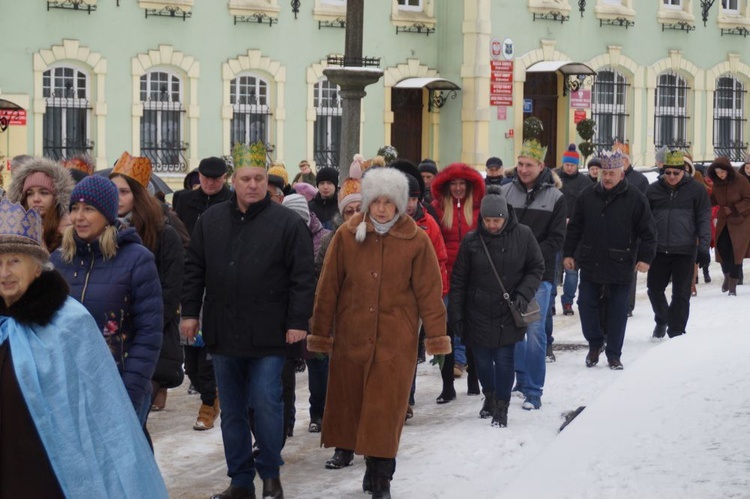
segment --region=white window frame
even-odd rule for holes
[[[346,5],[346,0],[320,0],[321,4],[324,4],[334,6],[340,6],[345,7]]]
[[[671,119],[684,118],[684,142],[689,143],[690,97],[690,87],[686,78],[682,75],[673,71],[666,71],[657,75],[657,84],[655,90],[655,109],[663,111],[658,115],[654,114],[654,122],[655,144],[666,145],[679,138],[678,134],[679,130],[679,123],[673,130],[672,136],[666,140],[661,136],[661,132],[659,128],[656,124],[656,117],[663,119],[667,117],[671,117]],[[671,76],[675,77],[675,89],[673,106],[660,106],[661,99],[660,86],[662,78]],[[684,95],[682,98],[684,102],[683,106],[678,105],[681,98],[680,94],[683,87],[678,86],[679,81],[684,82]],[[657,135],[660,140],[656,141]]]
[[[721,9],[724,13],[732,15],[740,15],[740,0],[721,0]],[[734,8],[728,5],[734,2]]]
[[[397,0],[399,10],[409,11],[413,11],[422,12],[424,9],[424,0]],[[409,5],[409,2],[417,1],[417,5]],[[400,2],[404,2],[403,4]]]
[[[68,122],[67,115],[69,109],[86,109],[85,116],[85,135],[83,139],[86,144],[90,144],[90,138],[92,122],[90,99],[91,77],[87,71],[75,65],[65,64],[51,67],[44,71],[42,75],[42,95],[45,100],[45,115],[48,108],[60,108],[62,128],[60,137],[62,157],[68,157],[66,143],[68,139],[68,128],[64,125]],[[55,96],[56,90],[65,90],[64,81],[68,78],[72,78],[71,89],[73,97],[61,96]],[[83,80],[83,97],[79,96],[81,76]],[[73,71],[70,77],[63,74],[66,70]],[[64,102],[70,100],[73,107],[66,106]],[[61,87],[56,86],[57,80],[63,80]],[[43,140],[43,144],[47,141]]]
[[[681,10],[684,8],[683,5],[683,0],[662,0],[663,7],[667,9]]]
[[[718,130],[718,125],[717,118],[728,118],[731,120],[732,136],[737,138],[739,142],[744,142],[746,133],[744,118],[745,116],[747,91],[742,81],[732,74],[723,74],[718,77],[716,81],[716,89],[714,93],[713,111],[714,123],[714,148],[720,148],[721,144],[717,144]],[[719,79],[731,79],[733,82],[732,87],[732,101],[728,106],[722,107],[718,107],[719,93]]]
[[[612,103],[606,103],[598,102],[597,84],[596,81],[592,87],[592,95],[591,112],[592,118],[599,115],[608,115],[607,119],[612,120],[613,139],[617,139],[624,143],[629,140],[627,133],[629,126],[628,103],[628,96],[629,86],[627,78],[622,73],[611,67],[605,67],[598,70],[597,77],[599,73],[612,73],[613,77],[612,81],[606,83],[612,85],[614,91],[610,94],[613,101]],[[621,131],[618,125],[618,118],[620,115],[625,117]],[[602,143],[598,135],[598,130],[595,136],[595,142]],[[600,112],[600,107],[609,113]],[[601,127],[597,126],[597,130]]]
[[[341,137],[334,137],[332,133],[335,127],[332,126],[333,118],[337,118],[341,119],[343,115],[342,102],[340,95],[340,87],[331,83],[326,77],[322,77],[313,87],[313,98],[316,117],[314,127],[316,127],[319,120],[324,119],[327,123],[326,127],[327,133],[325,145],[327,149],[331,149],[333,143],[339,141]],[[319,144],[316,142],[317,134],[314,133],[313,146],[316,164],[322,166],[332,166],[337,168],[341,165],[328,164],[322,165],[318,160],[317,152],[319,151]],[[331,93],[336,92],[335,102],[336,101],[335,107],[330,105],[332,100]],[[327,102],[329,105],[322,105]]]
[[[140,153],[151,157],[155,170],[160,171],[182,171],[179,165],[184,159],[185,110],[184,97],[184,81],[180,75],[168,69],[156,66],[150,69],[139,78],[139,98],[143,108],[143,113],[139,126]],[[165,131],[164,127],[168,125],[164,122],[166,112],[178,112],[179,120],[177,120],[178,129],[175,139],[178,148],[168,149],[158,146]],[[148,147],[144,149],[143,137],[144,133],[144,128],[147,124],[146,115],[151,112],[155,112],[156,121],[155,126],[156,146],[150,152]],[[153,92],[152,85],[160,83],[154,80],[155,75],[165,75],[168,79],[167,100],[151,100],[150,97]],[[158,151],[172,151],[180,159],[176,162],[164,162],[164,166],[158,161],[159,155]],[[145,98],[143,84],[145,80]],[[173,89],[176,82],[177,90]]]
[[[230,104],[233,110],[232,119],[230,123],[230,151],[234,137],[234,124],[237,114],[244,114],[244,136],[241,143],[246,144],[252,144],[260,138],[253,135],[251,115],[264,115],[262,134],[264,138],[263,142],[267,145],[271,143],[271,108],[270,104],[271,96],[271,85],[269,80],[255,73],[244,72],[237,75],[230,80]],[[253,93],[243,93],[241,89],[250,87],[250,82],[244,82],[245,79],[254,79],[253,86],[258,103],[240,102],[251,97]]]

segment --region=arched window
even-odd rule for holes
[[[666,72],[659,75],[655,95],[654,142],[656,149],[666,145],[672,148],[681,148],[685,149],[691,147],[687,137],[688,113],[688,94],[689,88],[685,79],[674,72]]]
[[[604,150],[610,150],[615,142],[626,143],[628,139],[627,134],[627,122],[629,115],[627,111],[627,97],[629,84],[624,76],[616,70],[608,68],[597,71],[592,91],[592,118],[596,123],[596,130],[594,142],[597,152]]]
[[[89,139],[91,106],[89,102],[89,77],[87,73],[77,68],[69,66],[59,66],[43,71],[43,97],[46,103],[43,125],[43,155],[57,161],[90,151],[93,147],[93,142]]]
[[[231,122],[231,149],[236,143],[251,144],[259,141],[265,143],[270,152],[269,136],[271,111],[269,105],[269,86],[266,80],[250,75],[240,75],[230,81],[230,103],[233,109],[233,116]]]
[[[316,113],[316,118],[314,130],[314,149],[315,161],[318,167],[339,167],[339,143],[341,135],[342,115],[342,107],[338,86],[323,78],[314,85],[314,106]]]
[[[150,159],[156,172],[181,172],[185,171],[187,164],[184,153],[188,146],[183,140],[183,117],[185,111],[182,102],[182,81],[178,76],[163,70],[154,70],[148,72],[140,77],[140,99],[143,105],[143,115],[140,120],[140,142],[141,154]]]
[[[748,145],[744,142],[745,134],[745,124],[747,120],[745,116],[745,105],[746,91],[743,84],[736,78],[725,74],[716,80],[716,89],[714,95],[714,150],[716,155],[729,157],[732,161],[744,161],[744,151]]]

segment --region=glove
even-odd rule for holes
[[[709,266],[711,261],[710,253],[707,251],[703,251],[699,250],[697,254],[697,260],[696,260],[700,268],[705,268]]]
[[[445,359],[445,355],[443,354],[437,354],[439,355],[434,355],[430,362],[431,365],[437,365],[442,370],[444,365]]]
[[[527,311],[529,302],[521,295],[517,295],[515,299],[515,304],[518,311],[523,314]]]
[[[461,321],[460,321],[455,322],[450,324],[450,329],[453,333],[454,337],[463,338],[463,325]]]

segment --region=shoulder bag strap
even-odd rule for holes
[[[503,294],[503,298],[510,303],[511,303],[510,297],[504,286],[502,281],[497,271],[486,244],[483,238],[479,235],[480,240],[493,272],[502,290]]]

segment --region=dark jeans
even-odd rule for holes
[[[306,360],[308,375],[308,383],[310,395],[309,400],[310,407],[309,411],[311,419],[314,417],[322,418],[324,412],[327,388],[329,361],[329,356],[324,356],[321,358],[316,355],[312,358]]]
[[[219,389],[221,393],[221,428],[226,462],[232,485],[254,489],[253,482],[256,470],[262,479],[279,478],[279,468],[283,463],[281,456],[284,432],[284,408],[282,398],[282,385],[281,376],[285,360],[284,356],[270,356],[254,358],[244,358],[222,355],[214,355],[214,366]],[[254,423],[259,453],[257,459],[252,458],[252,438],[248,413],[249,407],[254,410]]]
[[[498,400],[509,401],[514,380],[514,357],[515,345],[511,344],[497,348],[487,348],[476,345],[473,348],[474,358],[478,374],[485,392],[494,392]]]
[[[583,333],[591,348],[600,348],[604,343],[604,336],[600,323],[600,298],[605,285],[608,289],[606,305],[606,327],[607,337],[606,354],[608,358],[620,359],[627,321],[628,305],[628,298],[630,290],[630,284],[600,284],[581,279],[579,286],[578,306]]]
[[[647,282],[648,294],[655,316],[655,323],[660,324],[667,324],[669,337],[684,333],[689,315],[689,305],[693,275],[695,255],[680,255],[657,253],[648,271]],[[672,290],[671,303],[667,302],[665,291],[671,279],[672,283]]]
[[[216,397],[216,382],[212,357],[207,351],[205,347],[184,346],[185,362],[185,371],[191,383],[201,395],[202,404],[213,405]]]
[[[633,270],[633,279],[630,286],[629,290],[628,301],[628,312],[632,314],[634,310],[636,300],[636,296],[637,280],[638,274],[637,270]]]
[[[554,340],[553,333],[553,318],[552,311],[555,307],[555,303],[557,294],[557,286],[553,284],[550,291],[550,295],[549,304],[545,318],[545,322],[544,326],[547,339],[547,346],[551,346]]]
[[[295,392],[296,388],[296,359],[287,358],[282,369],[282,393],[284,409],[284,434],[286,437],[287,431],[290,427],[294,427],[296,419],[296,410],[295,406],[296,396]]]
[[[734,252],[732,242],[727,228],[725,227],[721,234],[719,236],[716,243],[716,249],[721,258],[721,266],[723,274],[729,274],[730,278],[738,279],[742,265],[736,265],[734,262]]]

